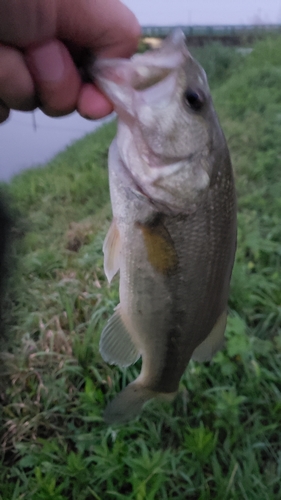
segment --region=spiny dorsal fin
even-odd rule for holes
[[[99,348],[102,356],[105,361],[110,364],[115,364],[121,367],[129,366],[137,361],[140,355],[132,340],[130,335],[122,319],[120,306],[118,307],[115,312],[109,320],[102,332]]]
[[[107,234],[103,244],[104,260],[104,270],[107,278],[110,283],[115,275],[118,271],[120,267],[121,243],[120,236],[115,219],[113,220]]]
[[[225,310],[220,316],[212,330],[208,336],[193,352],[192,359],[196,361],[202,362],[211,360],[218,350],[222,348],[224,340],[224,334],[226,325],[227,317],[227,311]]]

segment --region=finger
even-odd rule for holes
[[[40,100],[42,107],[41,109],[47,114],[51,116],[58,116],[70,113],[76,109],[76,105],[81,85],[80,77],[78,72],[67,49],[63,43],[57,40],[50,40],[36,47],[27,50],[25,56],[27,64],[32,74]]]
[[[58,0],[58,6],[57,27],[59,36],[63,39],[70,40],[79,45],[86,47],[91,48],[95,54],[107,57],[129,57],[136,51],[140,35],[140,26],[135,16],[123,3],[118,0],[79,0]]]
[[[7,44],[25,48],[31,44],[38,43],[55,36],[56,27],[57,5],[58,1],[34,0],[12,0],[4,1],[0,0],[0,37],[1,41]]]
[[[93,119],[99,119],[105,117],[113,111],[113,106],[103,94],[93,85],[89,84],[85,84],[82,88],[79,96],[77,106],[77,110],[83,117]]]
[[[58,0],[54,1],[38,0],[11,0],[7,1],[0,1],[0,19],[5,21],[0,24],[0,37],[5,43],[18,46],[25,49],[32,44],[37,44],[52,38],[60,38],[94,50],[109,57],[128,57],[136,50],[140,32],[140,26],[134,14],[119,0]]]
[[[0,100],[0,123],[4,122],[9,116],[10,112],[9,108],[2,102]]]
[[[23,55],[19,51],[11,47],[0,45],[0,98],[8,108],[26,111],[34,109],[36,105],[34,86],[33,80],[27,67]]]

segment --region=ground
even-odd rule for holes
[[[137,420],[125,426],[107,427],[101,418],[107,401],[139,373],[140,365],[124,370],[105,365],[98,351],[99,334],[118,301],[118,279],[109,287],[103,272],[102,242],[111,219],[107,173],[107,149],[115,133],[115,124],[110,124],[75,144],[43,168],[25,172],[4,187],[10,196],[14,223],[10,265],[13,269],[8,283],[4,319],[6,332],[2,339],[1,371],[2,379],[1,399],[2,455],[0,474],[0,500],[58,500],[121,499],[144,500],[170,499],[213,500],[275,500],[281,497],[281,278],[280,270],[281,250],[281,182],[280,178],[281,156],[281,38],[271,38],[258,43],[250,54],[244,56],[217,44],[196,51],[208,74],[216,107],[229,144],[235,172],[238,197],[238,247],[231,288],[226,346],[210,363],[200,364],[191,362],[182,378],[178,395],[173,404],[151,402]]]

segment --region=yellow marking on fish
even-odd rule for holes
[[[156,226],[137,223],[137,226],[141,229],[148,256],[148,260],[157,272],[163,274],[167,274],[175,269],[178,263],[178,259],[172,238],[166,229],[162,224],[157,224]]]

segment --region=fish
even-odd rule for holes
[[[140,375],[123,389],[107,406],[103,418],[109,424],[122,424],[138,416],[146,402],[154,398],[172,401],[177,393],[181,378],[190,360],[206,362],[223,346],[230,283],[236,248],[236,197],[233,171],[227,143],[214,108],[205,71],[191,55],[186,45],[184,34],[179,28],[171,32],[158,49],[135,55],[130,59],[99,59],[94,64],[95,83],[113,104],[118,120],[117,133],[109,149],[108,161],[110,194],[113,218],[103,246],[105,274],[109,282],[120,271],[119,292],[120,302],[102,331],[99,348],[105,362],[122,367],[133,365],[141,356],[142,364]]]

